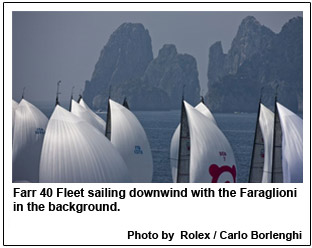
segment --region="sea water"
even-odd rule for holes
[[[152,152],[154,169],[152,182],[159,183],[168,183],[172,182],[170,162],[170,145],[173,134],[180,120],[180,110],[175,110],[173,111],[132,111],[134,113],[141,123],[147,135],[151,148]],[[252,151],[255,127],[256,123],[256,113],[226,114],[216,113],[214,116],[220,129],[222,130],[232,147],[235,156],[237,169],[237,182],[247,182],[249,173],[251,155]],[[38,104],[39,109],[49,118],[53,111],[53,105]],[[99,116],[106,120],[106,113],[100,113]]]
[[[134,111],[135,114],[144,128],[151,146],[154,165],[153,182],[172,182],[170,162],[170,145],[173,134],[180,120],[180,110],[174,111]],[[225,135],[232,147],[235,156],[237,169],[237,181],[242,183],[248,181],[249,170],[255,130],[257,113],[245,114],[226,114],[216,113],[214,116],[219,127]]]

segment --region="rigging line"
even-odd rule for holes
[[[278,92],[279,84],[277,84],[275,92],[275,101],[277,101]]]
[[[263,90],[264,87],[262,86],[260,90],[260,101],[259,99],[260,103],[262,102]]]
[[[205,97],[201,96],[201,100],[200,100],[204,105],[205,103],[204,98]]]
[[[73,99],[74,90],[75,86],[73,86],[71,92],[71,99]]]
[[[60,104],[59,101],[59,96],[61,93],[59,91],[59,87],[61,83],[61,81],[60,79],[57,83],[57,87],[56,98],[56,102],[55,106]]]
[[[24,95],[26,87],[23,87],[22,95],[22,99],[24,99]]]
[[[111,97],[111,86],[113,85],[110,85],[109,88],[109,100]]]
[[[79,97],[77,102],[80,103],[81,99],[83,98],[82,93],[82,89],[80,89]]]

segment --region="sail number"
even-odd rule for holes
[[[135,146],[134,150],[134,154],[143,154],[143,151],[140,146],[136,145],[138,146]]]
[[[38,128],[35,130],[35,134],[39,134],[40,136],[40,134],[44,135],[45,134],[45,130],[42,128]]]
[[[225,151],[219,151],[219,155],[224,158],[222,159],[225,161],[226,161],[226,157],[227,155]]]

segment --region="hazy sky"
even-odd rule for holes
[[[84,85],[85,80],[90,80],[95,65],[102,49],[107,42],[112,32],[125,22],[142,23],[149,31],[151,37],[154,57],[158,55],[159,49],[165,44],[171,43],[175,44],[179,53],[188,53],[196,58],[199,74],[199,80],[204,93],[207,89],[208,48],[216,41],[222,42],[224,52],[227,53],[234,37],[243,18],[249,15],[254,16],[261,24],[266,26],[276,33],[280,32],[282,26],[291,18],[297,16],[302,16],[302,12],[13,12],[13,99],[20,100],[23,87],[26,87],[25,98],[32,102],[41,101],[54,101],[57,81],[62,79],[60,102],[68,102],[72,86],[75,86],[75,98]]]

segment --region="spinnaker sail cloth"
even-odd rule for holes
[[[102,133],[85,121],[58,105],[57,105],[48,123],[42,149],[40,164],[40,182],[45,183],[116,183],[114,182],[122,183],[130,181],[127,166],[118,152]]]
[[[272,170],[273,171],[272,182],[297,183],[303,182],[303,120],[295,114],[282,105],[276,101],[276,111],[278,115],[276,114],[275,122],[274,127],[274,152]],[[278,175],[273,175],[275,171]],[[280,166],[282,169],[281,171]]]
[[[187,180],[189,183],[189,165],[190,159],[187,153],[185,152],[190,152],[188,148],[186,146],[186,150],[183,152],[181,148],[180,147],[180,130],[181,124],[179,124],[175,131],[171,140],[170,151],[170,161],[172,177],[173,182],[176,183],[177,181],[177,170],[179,162],[179,156],[180,157],[180,162],[181,160],[186,162],[186,166],[188,171],[187,174],[188,179]],[[188,140],[189,144],[190,143],[190,139],[186,136],[184,136],[184,140]],[[180,156],[179,155],[179,151],[181,151],[182,155],[182,157],[180,153]],[[181,168],[181,163],[180,166]]]
[[[79,105],[76,101],[72,100],[71,101],[71,112],[78,117],[82,118],[84,120],[100,131],[104,136],[105,132],[105,128],[106,126],[105,121],[98,116],[90,109],[88,107],[84,102],[81,98]]]
[[[179,182],[177,169],[180,169],[179,161],[187,158],[186,151],[190,151],[189,162],[189,182],[194,183],[223,183],[236,182],[236,163],[232,149],[227,139],[221,131],[210,118],[204,115],[190,105],[185,101],[183,101],[182,108],[182,126],[186,125],[183,118],[186,118],[189,131],[189,146],[187,146],[187,141],[185,147],[181,146],[181,140],[184,139],[188,140],[188,135],[185,131],[182,137],[180,134],[180,124],[173,135],[170,152],[171,156],[171,163],[173,178],[174,182]],[[183,108],[185,108],[185,116],[183,113]],[[181,149],[185,149],[185,152],[181,152]]]
[[[88,105],[84,102],[83,98],[80,98],[79,103],[82,107],[83,106],[98,123],[99,129],[103,134],[105,134],[106,124],[106,122],[100,117],[90,109]]]
[[[109,100],[109,106],[108,113],[110,113],[107,120],[107,126],[111,127],[110,134],[110,138],[111,142],[121,155],[126,163],[130,172],[131,177],[133,182],[152,182],[153,164],[152,155],[149,143],[145,132],[142,126],[138,120],[133,113],[126,108],[120,104],[110,99]]]
[[[250,171],[249,180],[250,183],[267,183],[271,182],[272,174],[272,163],[273,141],[274,113],[266,107],[260,102],[259,107],[254,142]]]
[[[18,103],[16,101],[12,100],[12,138],[14,134],[14,128],[15,116],[15,112],[18,107]]]
[[[15,112],[14,130],[13,141],[13,181],[20,181],[25,180],[31,182],[39,182],[39,167],[42,145],[48,121],[48,118],[36,107],[24,99],[22,99],[17,108]]]
[[[202,102],[201,102],[194,108],[197,110],[207,117],[213,122],[217,125],[217,123],[214,117],[208,107]]]

